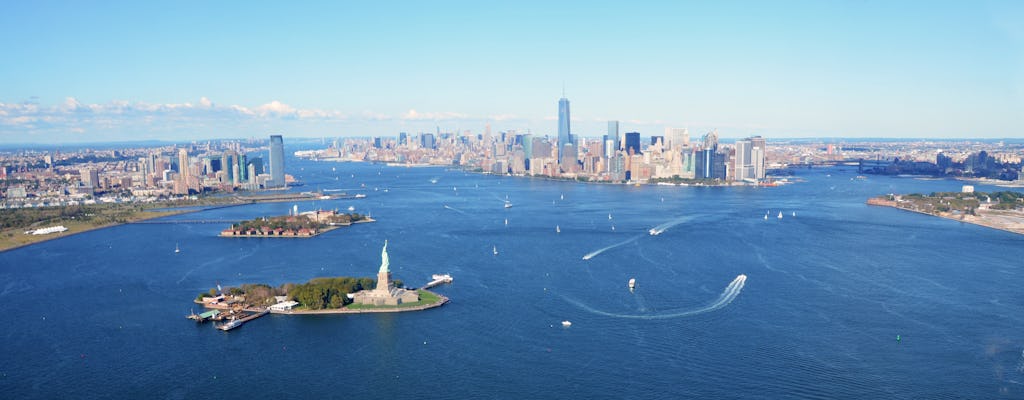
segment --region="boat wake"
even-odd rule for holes
[[[627,314],[611,313],[593,308],[577,300],[565,296],[561,296],[564,300],[580,308],[595,314],[600,315],[617,318],[650,320],[675,318],[692,316],[719,310],[730,304],[740,293],[744,287],[747,277],[743,274],[736,277],[723,291],[721,295],[714,301],[702,307],[688,310],[679,310],[656,314]]]
[[[611,245],[594,251],[587,254],[582,257],[583,260],[589,260],[594,257],[604,252],[612,249],[629,243],[637,240],[640,236],[637,236],[616,244]]]
[[[444,208],[450,210],[466,215],[467,213],[463,211],[447,205],[444,205]]]
[[[654,236],[658,235],[662,233],[670,228],[690,220],[694,217],[691,216],[687,216],[685,217],[681,217],[662,224],[656,226],[652,228],[648,231],[650,235]]]

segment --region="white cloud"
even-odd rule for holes
[[[429,112],[423,113],[419,112],[414,109],[411,109],[402,115],[401,119],[413,121],[436,120],[466,119],[469,115],[455,112]]]

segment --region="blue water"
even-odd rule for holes
[[[415,396],[434,398],[1024,398],[1024,315],[1022,307],[1024,236],[863,203],[877,194],[958,190],[961,183],[872,176],[854,181],[855,171],[838,169],[797,171],[806,182],[777,188],[628,187],[478,175],[443,169],[321,163],[288,159],[290,171],[307,184],[295,190],[336,189],[367,194],[367,198],[299,203],[299,209],[355,207],[379,221],[340,229],[313,239],[229,239],[215,237],[224,224],[139,224],[119,226],[0,253],[0,296],[4,323],[0,331],[0,392],[4,398],[372,398]],[[451,273],[456,282],[436,289],[453,300],[444,307],[416,313],[333,316],[267,316],[227,333],[186,320],[196,294],[219,284],[303,282],[317,276],[373,276],[380,263],[380,247],[387,238],[393,276],[415,287],[435,273]],[[271,203],[203,211],[169,219],[241,219],[286,213],[294,203]],[[639,283],[633,294],[625,286],[630,277]],[[652,237],[647,230],[660,225],[664,233]],[[514,208],[502,208],[507,195]]]

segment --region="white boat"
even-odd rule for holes
[[[560,194],[560,200],[564,200],[564,194]]]
[[[508,221],[507,217],[504,221],[504,223],[507,227],[508,223]]]
[[[238,327],[242,325],[243,324],[242,320],[238,319],[232,319],[226,323],[219,325],[215,326],[219,329],[223,331],[227,331]]]
[[[355,211],[355,207],[353,206],[349,206],[348,209],[348,211]]]
[[[656,236],[663,232],[662,231],[655,228],[651,228],[649,231],[649,234],[653,236]]]
[[[497,248],[496,250],[496,246],[494,246],[492,251],[494,255],[498,255],[499,254]]]
[[[793,212],[792,212],[791,216],[795,217],[796,215],[795,211]]]
[[[357,194],[356,193],[355,198],[364,198],[367,196],[364,194]]]
[[[610,220],[612,219],[612,215],[610,214],[608,214],[608,219]]]
[[[561,231],[559,226],[557,224],[556,226],[556,233],[560,233]]]
[[[176,253],[180,253],[180,249],[177,243],[176,244],[174,252]]]
[[[783,215],[781,211],[780,211],[777,217],[778,219],[782,219],[783,217]]]
[[[507,200],[506,200],[504,204],[504,208],[512,208],[512,203]]]
[[[567,320],[563,320],[561,323],[563,327],[569,327],[573,324],[571,322]]]
[[[631,290],[635,288],[635,284],[636,284],[635,278],[631,278],[628,282],[628,286]]]
[[[765,220],[768,220],[769,216],[768,214],[765,214],[764,217]]]

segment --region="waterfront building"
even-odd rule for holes
[[[564,92],[563,97],[559,100],[558,119],[558,160],[559,164],[564,164],[563,153],[565,146],[571,144],[570,119],[570,104],[568,99],[564,97]]]
[[[270,135],[270,144],[269,159],[271,179],[267,183],[267,187],[285,187],[284,158],[283,139],[281,135]]]
[[[745,139],[736,141],[735,145],[734,174],[735,180],[744,180],[755,179],[754,166],[752,157],[753,145],[749,139]]]
[[[415,302],[419,300],[419,294],[415,291],[395,287],[391,280],[391,273],[389,267],[389,257],[387,251],[387,242],[386,240],[381,253],[382,262],[378,272],[376,286],[373,290],[365,289],[354,294],[353,301],[358,304],[381,305],[389,305],[396,306],[403,303]]]

